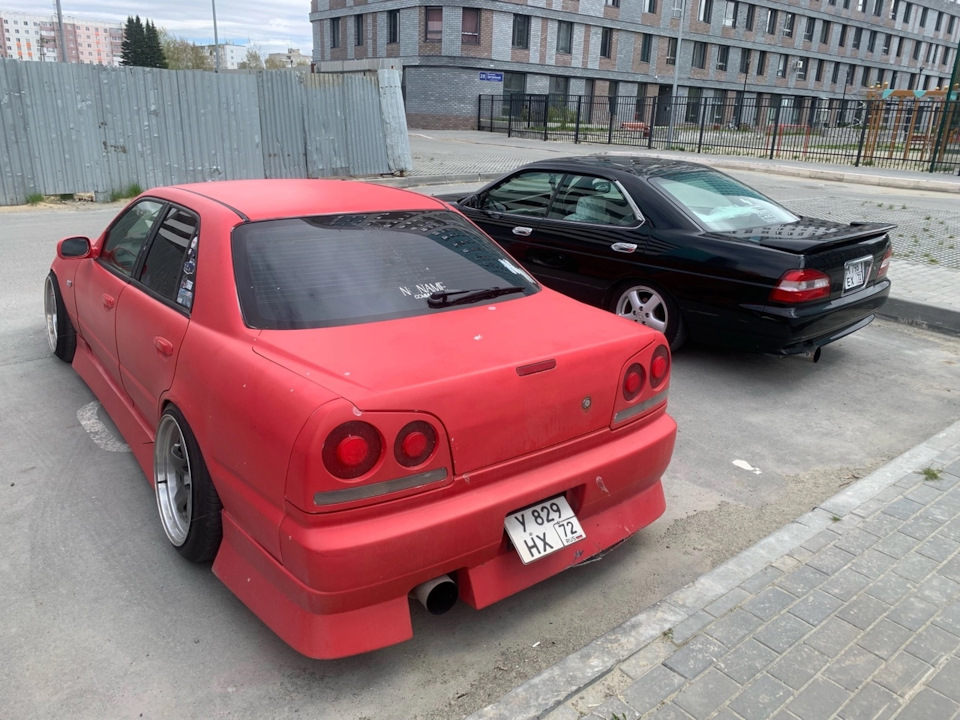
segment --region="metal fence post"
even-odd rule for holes
[[[583,96],[578,94],[577,99],[577,113],[576,117],[575,126],[574,143],[577,144],[579,143],[579,134],[581,113]]]
[[[859,167],[862,157],[866,134],[867,124],[867,120],[870,116],[871,104],[873,101],[867,99],[860,123],[861,125],[861,130],[858,145],[857,154],[854,165],[855,167]]]
[[[505,95],[507,103],[507,111],[508,117],[507,134],[508,138],[512,137],[512,133],[513,107],[514,106],[513,99],[513,94]]]
[[[778,137],[778,132],[780,123],[782,104],[778,102],[776,109],[772,133],[771,134],[771,142],[769,158],[774,160],[775,154],[775,150]]]
[[[652,149],[653,147],[655,124],[658,108],[659,96],[655,96],[651,105],[650,121],[648,124],[648,149]]]
[[[702,153],[703,139],[707,114],[706,109],[706,103],[701,100],[700,107],[700,124],[697,148],[697,152],[698,154]]]
[[[477,129],[481,130],[483,129],[481,125],[482,113],[483,96],[482,94],[478,96],[477,124]]]

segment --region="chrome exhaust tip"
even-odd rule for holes
[[[414,588],[412,595],[433,615],[442,615],[451,609],[457,602],[459,595],[459,589],[454,581],[447,574],[421,584]]]

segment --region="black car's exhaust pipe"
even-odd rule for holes
[[[819,360],[821,355],[821,347],[817,346],[811,350],[807,350],[791,355],[795,357],[806,360],[816,364]]]
[[[447,574],[421,584],[414,588],[412,594],[432,615],[440,615],[446,613],[456,604],[459,594],[457,585]]]

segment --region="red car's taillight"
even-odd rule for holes
[[[669,374],[670,364],[670,356],[667,348],[661,345],[655,351],[652,358],[650,368],[650,383],[652,388],[656,389],[662,384]]]
[[[829,276],[819,271],[810,269],[795,269],[784,273],[776,287],[770,293],[770,301],[790,304],[794,304],[829,298],[831,282]]]
[[[629,402],[635,399],[643,389],[645,374],[644,368],[640,365],[634,362],[628,369],[624,376],[622,387],[624,399]]]
[[[892,248],[888,248],[883,257],[879,266],[877,274],[877,279],[885,277],[887,273],[891,259],[892,255]]]
[[[413,467],[423,464],[432,456],[437,445],[437,434],[432,425],[423,421],[414,421],[404,426],[399,433],[394,444],[394,455],[399,464],[406,467]]]
[[[371,471],[376,465],[382,453],[383,442],[377,429],[368,423],[360,421],[351,421],[337,426],[326,438],[322,452],[324,466],[335,477],[346,479],[357,478]]]

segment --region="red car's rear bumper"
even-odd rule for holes
[[[469,490],[424,501],[422,505],[359,520],[331,523],[329,515],[318,517],[291,510],[281,525],[282,564],[259,546],[224,512],[224,540],[213,568],[218,577],[279,636],[302,654],[317,658],[333,658],[365,652],[409,639],[412,635],[408,595],[419,584],[447,573],[457,581],[462,599],[479,609],[536,583],[619,542],[655,520],[666,508],[660,479],[670,460],[676,432],[674,420],[664,413],[658,417],[617,431],[605,431],[605,442],[589,442],[589,449],[576,451],[577,443],[543,452],[542,462],[531,464],[529,458],[456,479],[455,483],[469,483]],[[564,493],[585,529],[586,539],[525,566],[505,535],[503,524],[507,513]]]

